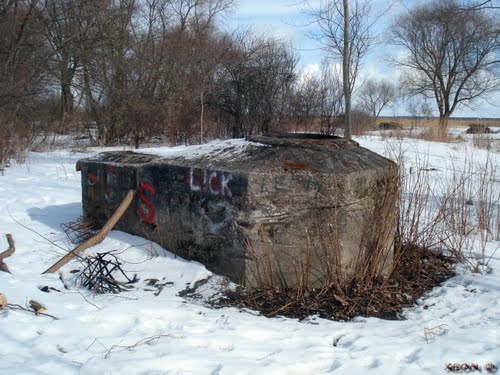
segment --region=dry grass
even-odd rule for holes
[[[484,163],[477,164],[467,158],[461,168],[453,164],[446,168],[446,177],[435,176],[426,157],[418,156],[411,168],[405,163],[406,159],[401,149],[395,148],[391,150],[401,169],[401,192],[399,226],[398,231],[402,243],[443,251],[462,263],[473,272],[483,272],[488,262],[485,253],[485,246],[488,241],[499,239],[500,228],[500,187],[497,181],[498,169],[489,155]],[[479,244],[480,254],[474,253]],[[447,184],[444,190],[440,187],[443,183]]]
[[[334,287],[318,289],[311,289],[304,293],[299,293],[293,289],[277,290],[272,288],[262,289],[247,289],[240,286],[234,290],[226,290],[221,298],[208,302],[214,307],[228,307],[247,308],[258,311],[264,316],[273,317],[279,315],[293,318],[304,319],[311,316],[318,316],[325,319],[338,320],[349,320],[357,316],[374,317],[391,320],[396,319],[402,319],[401,313],[403,308],[413,306],[416,300],[424,294],[454,274],[452,269],[453,263],[450,259],[431,251],[416,247],[407,248],[403,247],[395,250],[401,266],[388,278],[380,277],[368,286],[355,280],[341,293]]]
[[[380,117],[376,120],[377,125],[384,122],[395,122],[401,124],[405,128],[417,127],[418,128],[433,128],[437,130],[439,126],[439,119],[436,117],[429,118],[425,117],[416,117],[412,118],[406,117]],[[467,128],[470,124],[479,123],[484,124],[490,127],[500,127],[500,119],[486,119],[464,118],[457,119],[451,118],[448,123],[448,128]]]
[[[410,138],[421,139],[426,141],[450,143],[464,141],[463,134],[471,125],[483,125],[493,130],[500,127],[500,119],[478,119],[470,118],[450,119],[448,125],[448,130],[444,133],[439,125],[439,119],[434,117],[433,118],[425,117],[403,117],[399,118],[387,117],[380,117],[371,130],[378,130],[381,123],[395,123],[401,125],[401,129],[389,130],[381,130],[380,135],[385,138],[398,138],[396,139]],[[474,145],[477,147],[490,150],[500,150],[500,140],[488,134],[473,134]]]

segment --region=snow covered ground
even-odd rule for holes
[[[8,248],[2,234],[11,233],[16,241],[16,252],[5,260],[13,274],[0,272],[0,292],[6,295],[10,304],[25,306],[30,299],[40,302],[54,318],[11,308],[0,311],[0,374],[228,374],[443,374],[445,363],[476,363],[482,367],[488,362],[500,366],[500,241],[491,238],[485,245],[485,254],[492,272],[482,275],[461,267],[459,275],[449,280],[420,300],[415,307],[403,311],[407,320],[391,321],[361,317],[349,322],[334,322],[313,317],[301,322],[280,317],[269,319],[250,311],[240,311],[233,308],[211,309],[179,297],[178,292],[211,274],[202,264],[183,260],[141,238],[114,231],[100,244],[89,251],[94,252],[115,250],[126,263],[127,270],[141,279],[132,291],[115,295],[94,295],[71,284],[71,270],[79,266],[75,260],[64,267],[61,275],[40,275],[71,247],[60,225],[81,216],[81,185],[79,173],[75,172],[75,161],[90,154],[57,151],[29,154],[26,164],[9,167],[0,178],[0,249]],[[500,154],[473,148],[471,140],[449,144],[411,140],[384,140],[376,135],[357,138],[361,145],[380,153],[394,154],[393,150],[402,149],[409,165],[423,159],[433,168],[437,180],[447,182],[447,172],[463,165],[500,165]],[[161,292],[147,287],[145,280],[155,278],[166,285]],[[497,168],[492,182],[499,189],[500,172]],[[481,241],[474,241],[475,252],[480,253]],[[59,290],[40,291],[46,286]],[[60,276],[70,285],[66,290]],[[216,142],[207,147],[218,148]]]

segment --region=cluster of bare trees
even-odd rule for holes
[[[379,40],[373,32],[374,23],[394,2],[389,0],[386,9],[373,16],[371,1],[365,0],[324,0],[316,8],[306,1],[303,9],[317,26],[314,38],[321,43],[327,54],[319,75],[305,77],[297,72],[298,58],[291,47],[280,41],[248,31],[229,33],[222,30],[220,23],[223,15],[234,6],[233,0],[0,0],[0,163],[42,134],[76,132],[90,137],[96,144],[105,145],[127,142],[139,143],[156,137],[174,144],[200,142],[213,137],[238,137],[248,134],[293,129],[334,133],[350,115],[350,99],[374,118],[396,98],[395,84],[359,77],[363,61],[370,50]],[[407,93],[434,99],[445,129],[447,119],[458,106],[468,103],[499,87],[499,21],[492,12],[497,8],[495,1],[466,2],[457,0],[435,0],[408,10],[393,22],[390,40],[408,51],[403,59],[394,60],[407,72],[403,85]],[[344,135],[349,137],[352,129],[347,125]]]
[[[411,96],[422,96],[435,102],[439,114],[441,132],[446,132],[448,119],[457,107],[468,105],[477,99],[500,88],[500,22],[498,1],[434,0],[410,8],[394,20],[390,32],[389,43],[404,48],[406,56],[392,61],[406,73],[398,86],[404,94]],[[350,138],[351,134],[350,113],[351,99],[363,60],[377,40],[373,32],[374,23],[396,2],[388,1],[386,8],[377,15],[372,12],[372,2],[367,0],[330,0],[320,1],[318,6],[308,0],[304,0],[305,10],[317,26],[317,33],[313,36],[321,42],[328,56],[342,64],[345,111],[345,137]],[[358,104],[376,118],[385,106],[395,101],[396,85],[386,82],[369,80],[354,96]]]
[[[8,159],[9,147],[29,142],[32,137],[51,132],[64,133],[77,131],[90,137],[98,144],[105,145],[132,141],[137,144],[144,140],[159,137],[172,143],[201,142],[207,137],[222,136],[240,136],[256,132],[268,132],[281,126],[289,109],[289,98],[297,77],[297,58],[290,47],[274,39],[257,35],[250,31],[235,33],[221,32],[219,17],[233,6],[232,0],[0,0],[0,143],[0,161]]]

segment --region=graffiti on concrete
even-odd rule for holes
[[[202,225],[207,233],[217,234],[229,227],[234,219],[234,207],[235,199],[243,194],[246,188],[247,180],[237,173],[203,168],[175,167],[165,170],[155,165],[143,170],[141,174],[137,174],[133,167],[125,165],[112,165],[104,163],[100,165],[91,165],[87,170],[87,198],[90,206],[103,221],[110,217],[122,201],[127,189],[137,189],[137,194],[132,207],[125,215],[127,220],[153,225],[158,222],[167,223],[193,225],[193,222]],[[127,155],[127,161],[131,158]]]
[[[112,166],[108,166],[106,170],[106,186],[104,192],[104,197],[107,210],[114,211],[120,202],[118,201],[119,189],[120,188],[119,183],[119,174],[118,169]]]
[[[205,169],[191,168],[189,172],[188,178],[189,190],[192,192],[201,192],[215,196],[218,196],[232,199],[233,193],[229,184],[233,181],[233,175],[227,172],[213,171]]]
[[[135,212],[145,223],[152,223],[155,218],[156,211],[153,203],[153,199],[157,193],[155,188],[149,182],[141,182],[137,185],[135,176],[128,167],[106,166],[88,171],[87,183],[88,187],[87,194],[89,201],[89,205],[94,208],[97,212],[102,212],[106,217],[110,217],[119,206],[127,190],[136,186],[138,190],[138,198],[134,204],[135,208],[131,209],[128,215]]]
[[[152,224],[155,218],[156,210],[152,200],[157,194],[156,190],[150,183],[146,182],[141,182],[139,185],[139,202],[137,206],[137,213],[145,223]]]
[[[95,198],[96,192],[95,194],[96,185],[98,181],[98,179],[97,175],[93,173],[89,173],[88,178],[88,182],[87,180],[88,186],[88,192],[90,200],[91,205],[94,206],[95,204]]]
[[[200,208],[200,214],[207,226],[209,232],[213,234],[217,234],[218,232],[229,224],[233,218],[233,214],[230,206],[227,201],[208,201],[203,204]]]

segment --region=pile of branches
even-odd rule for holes
[[[94,256],[81,258],[84,268],[77,276],[77,283],[91,291],[98,294],[111,293],[116,294],[133,288],[132,284],[138,281],[136,273],[131,279],[122,268],[122,263],[114,253],[114,251],[98,253]],[[125,281],[120,281],[115,278],[115,275],[120,275]]]
[[[318,316],[325,319],[336,320],[350,320],[357,316],[374,317],[390,320],[402,319],[401,313],[403,308],[413,306],[416,300],[455,274],[453,268],[455,261],[433,251],[415,246],[402,246],[396,252],[397,267],[389,277],[379,278],[368,284],[362,280],[355,280],[349,285],[343,289],[333,286],[321,289],[315,289],[301,293],[294,290],[256,289],[248,289],[241,287],[224,292],[224,296],[211,303],[215,307],[227,307],[248,308],[259,312],[266,317],[273,317],[278,315],[293,318],[304,319],[310,316]]]

